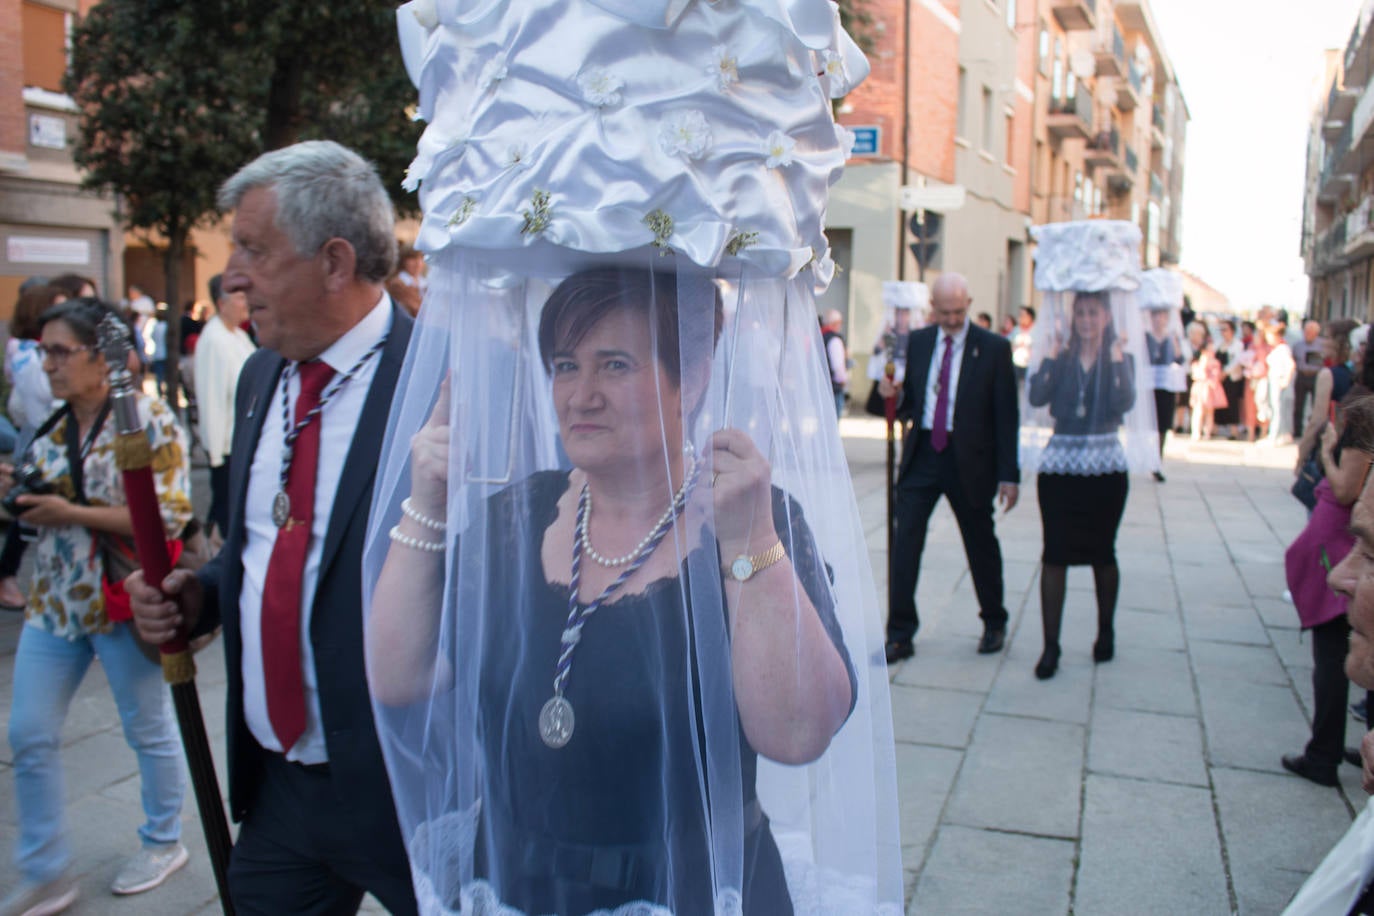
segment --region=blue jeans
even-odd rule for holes
[[[64,791],[60,758],[61,730],[72,699],[94,657],[99,656],[122,720],[126,740],[137,756],[142,781],[142,802],[147,821],[138,831],[144,845],[168,844],[180,840],[180,815],[185,787],[181,747],[168,690],[159,667],[140,653],[128,624],[116,624],[112,632],[70,641],[30,625],[23,626],[14,664],[12,705],[9,724],[9,740],[13,755],[20,828],[15,860],[20,872],[31,881],[44,882],[57,878],[69,864],[70,854],[63,823]]]
[[[844,417],[845,409],[846,396],[845,392],[841,391],[834,394],[837,415],[837,419]]]

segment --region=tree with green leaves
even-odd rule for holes
[[[191,230],[220,216],[214,196],[224,180],[259,153],[305,139],[328,138],[350,146],[375,163],[401,211],[412,212],[417,204],[400,186],[421,129],[404,113],[415,97],[400,58],[392,7],[367,0],[280,3],[267,0],[101,0],[74,29],[66,88],[82,112],[74,159],[84,171],[86,188],[115,194],[123,224],[150,237],[156,234],[163,246],[166,298],[172,311],[168,331],[169,390],[175,392],[182,288],[181,265]]]

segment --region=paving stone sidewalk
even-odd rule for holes
[[[1014,512],[999,517],[1011,618],[1008,649],[990,658],[974,652],[981,627],[956,525],[943,503],[934,517],[919,594],[922,622],[916,656],[891,670],[909,914],[1277,913],[1345,828],[1363,799],[1355,767],[1343,767],[1340,790],[1318,788],[1281,770],[1279,755],[1302,749],[1310,710],[1310,649],[1283,594],[1282,552],[1304,523],[1303,509],[1287,493],[1293,448],[1183,441],[1169,445],[1166,484],[1134,477],[1119,546],[1122,580],[1115,661],[1094,667],[1090,656],[1096,622],[1090,571],[1071,570],[1060,674],[1046,683],[1031,674],[1041,646],[1037,573],[1041,539],[1033,483]],[[140,812],[134,757],[124,743],[106,681],[96,663],[75,700],[63,737],[69,824],[83,891],[74,914],[210,914],[220,912],[192,801],[188,795],[185,834],[192,862],[159,889],[131,898],[110,897],[107,886],[135,844]],[[841,424],[880,594],[886,592],[882,423],[848,417]],[[0,612],[0,814],[0,890],[12,886],[16,812],[6,728],[19,615]],[[223,661],[217,646],[198,656],[203,704],[223,781]],[[1363,726],[1351,720],[1348,744]]]

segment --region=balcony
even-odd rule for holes
[[[1374,212],[1374,198],[1366,196],[1354,210],[1345,217],[1345,242],[1342,248],[1342,254],[1349,259],[1366,257],[1374,253]]]
[[[1368,82],[1371,75],[1371,67],[1374,62],[1374,44],[1371,40],[1371,18],[1374,14],[1374,9],[1370,3],[1366,2],[1350,35],[1343,58],[1346,86],[1363,86]]]
[[[1164,149],[1167,132],[1167,126],[1164,114],[1162,100],[1156,99],[1152,105],[1151,126],[1151,143],[1152,149]]]
[[[1120,149],[1120,138],[1116,127],[1096,133],[1089,141],[1085,149],[1084,162],[1090,167],[1110,169],[1117,169],[1121,168]]]
[[[1328,95],[1325,113],[1326,120],[1345,122],[1352,115],[1360,99],[1361,93],[1359,88],[1346,88],[1337,80],[1332,85]]]
[[[1050,136],[1059,139],[1087,139],[1091,134],[1092,112],[1092,99],[1085,91],[1070,98],[1051,98],[1046,126]]]
[[[1061,28],[1067,31],[1091,30],[1095,25],[1096,18],[1095,0],[1051,0],[1053,13]]]
[[[1165,188],[1164,183],[1158,174],[1150,173],[1150,196],[1157,201],[1162,201],[1165,194]]]
[[[1121,111],[1126,112],[1135,109],[1139,104],[1142,91],[1142,78],[1138,66],[1132,58],[1127,64],[1126,80],[1118,80],[1115,87],[1117,96],[1116,105]]]
[[[1315,266],[1319,269],[1331,269],[1341,266],[1344,262],[1344,250],[1346,242],[1347,223],[1345,219],[1338,219],[1330,229],[1318,235],[1314,246]]]
[[[1096,61],[1096,72],[1097,76],[1121,77],[1125,71],[1125,43],[1120,31],[1113,23],[1110,35],[1100,34],[1095,37],[1093,50]]]
[[[1108,168],[1105,172],[1108,187],[1111,192],[1117,194],[1123,194],[1128,192],[1135,186],[1136,174],[1133,170],[1123,167],[1116,168]]]
[[[1125,169],[1133,176],[1137,173],[1139,165],[1138,157],[1133,146],[1128,144],[1124,146],[1124,159]]]

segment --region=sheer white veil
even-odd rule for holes
[[[400,11],[402,39],[428,127],[408,179],[419,186],[430,281],[396,393],[376,484],[364,570],[368,665],[377,724],[422,913],[504,914],[901,913],[903,889],[891,718],[878,603],[865,539],[835,422],[813,291],[831,272],[823,233],[824,199],[849,150],[828,105],[868,71],[827,0],[760,3],[461,1],[409,4]],[[758,574],[738,585],[722,547],[744,517],[750,533],[775,530],[784,558],[757,555]],[[598,522],[614,509],[591,492],[609,481],[610,495],[664,510],[657,541]],[[721,499],[746,465],[768,469],[763,488],[773,519]],[[437,504],[420,500],[422,442],[444,444],[446,488]],[[585,583],[608,576],[591,546],[629,576],[596,608]],[[760,715],[759,672],[779,671],[778,705],[796,720]],[[556,693],[575,714],[560,747],[541,713]],[[759,621],[785,621],[758,639]]]
[[[1096,220],[1043,225],[1032,230],[1036,241],[1035,284],[1044,294],[1032,335],[1032,346],[1025,387],[1022,393],[1020,458],[1023,471],[1083,475],[1158,470],[1158,435],[1154,412],[1153,385],[1137,294],[1140,284],[1140,229],[1130,222]]]

